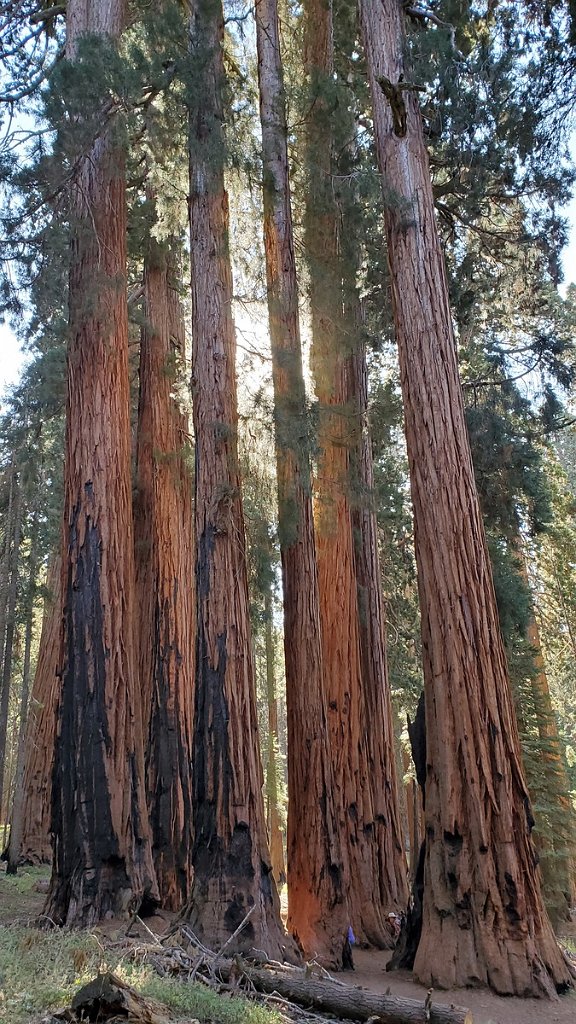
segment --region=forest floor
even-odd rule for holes
[[[158,977],[149,965],[115,949],[114,940],[125,934],[125,926],[113,925],[87,933],[41,931],[31,926],[42,910],[49,872],[45,869],[24,868],[13,878],[0,871],[0,1024],[36,1024],[47,1010],[68,1005],[74,993],[104,967],[115,971],[141,993],[168,1006],[170,1021],[215,1024],[282,1024],[285,1018],[266,1007],[238,998],[221,997],[201,986],[185,984],[175,979]],[[475,1024],[576,1024],[576,992],[563,997],[557,1002],[501,998],[484,989],[434,992],[433,1002],[466,1006],[472,1011]],[[426,994],[425,988],[415,983],[408,972],[385,972],[390,953],[354,949],[356,970],[341,976],[342,981],[376,992],[423,1000]],[[576,926],[562,939],[576,949]],[[159,917],[148,923],[159,933],[166,922]]]

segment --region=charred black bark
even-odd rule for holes
[[[421,937],[423,918],[424,875],[426,852],[426,836],[421,845],[409,902],[394,953],[387,965],[387,970],[404,969],[412,970]],[[423,692],[420,697],[414,722],[408,718],[408,731],[417,780],[422,792],[422,803],[425,808],[426,758],[426,739],[425,696]]]
[[[64,610],[67,644],[63,670],[56,751],[53,773],[52,808],[52,831],[54,838],[54,874],[49,899],[49,915],[58,923],[65,924],[60,908],[69,904],[71,892],[80,887],[86,915],[105,892],[101,908],[102,916],[108,912],[117,913],[121,890],[130,890],[128,876],[122,865],[119,842],[113,826],[110,804],[112,797],[105,765],[105,755],[110,755],[112,748],[106,705],[106,652],[103,639],[103,617],[100,574],[101,540],[98,528],[86,517],[84,541],[74,562],[73,556],[78,547],[78,531],[82,510],[78,505],[73,512],[69,533],[69,561],[66,581]],[[84,875],[81,887],[77,885],[79,875]]]

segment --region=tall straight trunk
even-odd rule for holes
[[[264,185],[264,236],[273,367],[280,544],[283,576],[286,683],[288,727],[288,841],[287,845],[288,927],[307,956],[315,955],[331,966],[341,967],[348,921],[339,844],[337,840],[327,725],[323,691],[323,666],[318,587],[306,423],[307,410],[303,376],[288,168],[287,131],[276,0],[257,0],[256,15]]]
[[[305,0],[304,60],[309,82],[309,110],[306,143],[308,174],[305,215],[305,240],[309,266],[312,339],[312,364],[319,407],[316,525],[324,675],[335,787],[350,917],[357,940],[386,949],[394,943],[385,916],[404,905],[407,893],[399,826],[390,703],[385,705],[386,676],[364,679],[363,668],[371,669],[369,651],[362,655],[357,584],[366,587],[370,555],[361,553],[362,564],[356,565],[351,504],[351,455],[358,442],[358,420],[354,413],[353,353],[357,331],[347,315],[347,287],[350,270],[346,268],[341,233],[342,212],[335,197],[333,177],[338,171],[335,117],[345,116],[330,95],[334,73],[332,4],[326,0]]]
[[[8,814],[3,815],[5,792],[9,793],[12,775],[8,771],[9,763],[6,755],[7,749],[7,733],[10,695],[12,680],[12,668],[19,585],[19,570],[21,535],[22,505],[22,495],[20,483],[15,479],[15,491],[13,513],[11,525],[10,572],[7,596],[6,616],[2,671],[0,682],[0,820],[4,820],[5,834]]]
[[[24,795],[24,771],[27,723],[30,693],[30,673],[37,567],[37,524],[34,522],[30,549],[27,603],[25,629],[24,655],[22,671],[22,685],[20,703],[20,712],[13,807],[10,824],[10,836],[7,854],[7,874],[16,874],[19,861],[23,829]]]
[[[63,548],[63,612],[61,689],[54,775],[54,864],[46,913],[56,922],[79,927],[88,926],[110,914],[123,914],[139,907],[146,896],[157,900],[145,798],[142,734],[136,669],[134,607],[134,557],[131,490],[126,254],[125,159],[114,127],[105,127],[86,153],[79,158],[76,176],[71,188],[71,228],[68,371]],[[124,18],[124,0],[70,0],[67,7],[67,57],[74,63],[82,36],[99,36],[110,45],[120,37]]]
[[[354,409],[358,418],[357,443],[355,454],[360,497],[352,517],[355,541],[355,557],[361,666],[364,695],[365,725],[376,829],[381,905],[404,909],[408,898],[406,861],[401,816],[394,721],[389,680],[386,646],[386,623],[379,552],[377,519],[374,504],[374,474],[371,439],[368,418],[368,375],[365,344],[358,337],[352,368]]]
[[[274,632],[272,613],[272,600],[270,588],[265,592],[265,642],[266,684],[268,719],[268,734],[266,780],[267,818],[271,860],[274,877],[277,885],[284,884],[286,880],[286,873],[283,838],[279,808],[279,792],[277,755],[279,747],[278,716],[278,706],[276,690],[275,655]]]
[[[60,682],[58,677],[60,636],[62,616],[61,581],[61,558],[59,553],[51,561],[47,576],[47,595],[44,602],[43,619],[27,726],[24,779],[23,822],[19,861],[30,864],[49,863],[52,858],[52,843],[50,834],[52,803],[52,781],[55,739]]]
[[[146,758],[147,792],[154,862],[163,907],[177,911],[189,898],[191,879],[192,811],[192,779],[191,775],[194,666],[194,589],[192,481],[183,453],[189,425],[172,394],[176,374],[185,356],[184,321],[176,287],[177,265],[168,243],[162,244],[149,237],[144,266],[144,325],[141,332],[137,450],[137,496],[135,507],[136,590],[139,614],[139,675],[141,679]]]
[[[533,821],[520,758],[520,747],[497,612],[489,559],[477,497],[459,380],[445,269],[434,214],[430,175],[415,92],[405,87],[403,13],[398,0],[382,0],[378,5],[361,0],[360,8],[373,108],[377,153],[382,179],[394,318],[399,353],[415,527],[415,540],[422,621],[427,743],[425,802],[426,839],[425,880],[422,931],[414,966],[415,976],[426,984],[442,987],[487,984],[501,994],[554,995],[556,987],[571,984],[571,973],[557,945],[542,900],[531,831]]]
[[[268,851],[256,709],[255,679],[250,627],[244,526],[237,451],[236,335],[232,317],[232,280],[228,244],[228,202],[224,182],[224,150],[222,92],[224,85],[223,51],[224,25],[220,0],[194,0],[191,21],[191,64],[199,76],[190,92],[190,208],[192,303],[192,380],[196,464],[195,493],[197,623],[195,716],[192,771],[195,815],[191,917],[194,929],[209,946],[217,947],[229,939],[250,911],[250,918],[234,940],[234,948],[249,950],[255,946],[276,958],[282,955],[283,935],[278,897]]]

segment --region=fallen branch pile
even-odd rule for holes
[[[333,1024],[333,1019],[364,1022],[368,1024],[474,1024],[471,1012],[459,1006],[434,1003],[431,989],[423,1001],[376,993],[343,983],[314,962],[302,968],[268,961],[262,951],[261,962],[249,962],[237,956],[229,957],[223,955],[235,936],[218,953],[205,947],[186,924],[180,924],[162,937],[156,935],[138,918],[138,923],[150,941],[131,939],[110,943],[110,948],[138,962],[152,966],[160,975],[178,977],[184,982],[201,983],[219,993],[241,995],[255,999],[273,1008],[284,1024]],[[44,1018],[43,1024],[73,1024],[87,1020],[120,1024],[126,1020],[136,1024],[170,1024],[166,1009],[143,997],[114,974],[101,974],[77,993],[71,1007]]]
[[[423,1001],[376,993],[346,984],[336,979],[314,962],[302,968],[268,961],[262,952],[262,963],[249,962],[237,956],[231,958],[223,956],[226,947],[216,952],[204,946],[187,925],[181,924],[161,939],[147,930],[155,945],[145,947],[147,960],[162,975],[175,975],[205,984],[217,991],[241,993],[260,998],[264,995],[267,1003],[274,1002],[276,1009],[281,1008],[291,1020],[310,1019],[314,1011],[347,1020],[387,1024],[473,1024],[472,1014],[464,1007],[434,1003],[432,989]],[[140,945],[139,956],[144,951]],[[232,935],[226,946],[233,941]]]

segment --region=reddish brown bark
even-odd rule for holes
[[[398,814],[390,701],[384,702],[387,685],[379,573],[371,582],[369,574],[378,568],[376,551],[358,548],[359,562],[354,547],[351,501],[351,454],[359,442],[353,359],[356,331],[344,313],[347,281],[354,274],[345,262],[340,234],[342,215],[334,196],[333,173],[337,172],[332,98],[326,98],[333,78],[332,11],[326,0],[306,0],[305,8],[304,59],[309,80],[310,98],[306,139],[308,174],[305,219],[305,239],[309,265],[312,332],[312,360],[319,411],[316,525],[325,693],[327,701],[335,791],[351,923],[358,941],[386,948],[394,943],[385,922],[387,913],[404,906],[407,894]],[[375,542],[369,517],[362,517],[366,545]],[[358,591],[366,601],[363,637],[359,617]]]
[[[279,523],[283,575],[286,681],[288,728],[288,927],[307,956],[313,955],[336,968],[341,966],[348,919],[342,881],[341,855],[335,832],[332,780],[323,692],[323,669],[318,585],[306,427],[307,411],[303,375],[288,168],[287,131],[277,8],[274,0],[259,0],[256,6],[260,110],[263,140],[264,198],[264,232],[274,384]]]
[[[488,984],[498,992],[521,995],[554,995],[556,987],[571,984],[571,975],[557,945],[542,901],[531,833],[532,818],[520,758],[520,748],[484,533],[478,504],[459,382],[444,263],[435,222],[429,169],[415,94],[408,89],[400,91],[407,119],[395,116],[383,93],[384,77],[393,87],[405,80],[402,8],[395,0],[383,0],[378,5],[361,0],[360,9],[372,98],[378,160],[384,184],[385,219],[395,324],[399,352],[414,515],[421,611],[426,705],[427,766],[425,795],[426,847],[423,927],[413,971],[421,981],[441,987]]]
[[[59,685],[58,670],[59,646],[62,614],[61,595],[61,559],[59,554],[51,560],[47,577],[47,594],[44,604],[42,625],[27,728],[24,782],[24,800],[22,838],[20,848],[20,861],[29,864],[49,863],[52,858],[52,844],[50,835],[52,777]]]
[[[200,70],[195,99],[190,99],[190,214],[192,290],[192,376],[196,466],[195,493],[197,616],[195,720],[193,754],[195,826],[191,920],[194,931],[214,948],[228,940],[250,910],[251,917],[234,941],[234,948],[249,950],[256,946],[276,958],[282,955],[283,938],[278,898],[268,852],[257,727],[254,669],[250,630],[244,527],[237,452],[236,343],[232,312],[232,281],[228,245],[228,202],[224,184],[222,91],[224,80],[222,48],[224,32],[221,4],[212,0],[199,0],[193,5],[191,25],[191,64]]]
[[[54,772],[53,808],[54,858],[52,879],[46,912],[53,920],[73,926],[88,926],[109,914],[122,914],[139,907],[145,897],[157,898],[144,792],[144,765],[134,643],[134,558],[131,493],[128,345],[126,286],[126,223],[124,155],[111,128],[106,126],[79,163],[71,191],[71,246],[69,292],[69,327],[63,564],[62,684]],[[104,35],[110,45],[121,33],[124,15],[123,0],[102,0],[88,5],[84,0],[70,0],[67,9],[67,54],[73,63],[83,34]]]
[[[141,332],[139,409],[137,439],[137,492],[135,516],[136,586],[139,617],[139,675],[141,680],[146,759],[147,793],[154,861],[162,905],[176,911],[189,899],[191,880],[192,806],[191,762],[194,666],[194,590],[192,482],[184,454],[189,424],[172,393],[185,352],[183,316],[176,288],[177,266],[167,247],[149,238],[144,267],[144,325]]]

